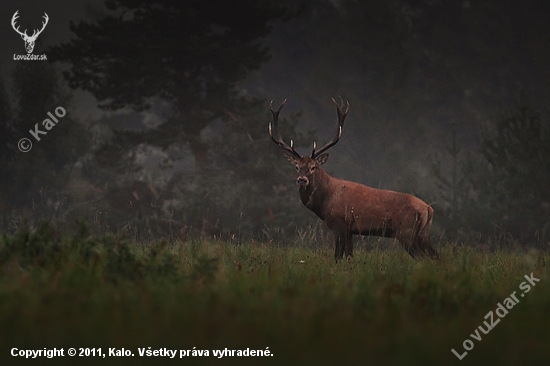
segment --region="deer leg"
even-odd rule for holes
[[[401,243],[405,249],[408,254],[414,259],[416,259],[416,255],[419,254],[417,249],[414,245]]]
[[[342,259],[344,253],[345,239],[345,235],[342,235],[342,232],[338,232],[336,231],[334,232],[335,238],[335,259],[337,263],[340,259]]]
[[[345,254],[347,259],[351,259],[353,256],[353,240],[351,232],[347,232],[345,236],[345,240],[344,244]]]
[[[436,260],[439,259],[439,255],[437,251],[430,245],[428,243],[424,242],[419,238],[415,240],[406,240],[408,239],[399,240],[409,255],[413,258],[423,257],[428,256],[432,259]]]
[[[422,252],[413,237],[412,232],[402,231],[396,235],[396,237],[407,253],[413,258],[414,258],[418,255],[422,256]]]
[[[421,250],[424,255],[428,255],[431,259],[437,260],[440,259],[439,255],[436,249],[435,249],[430,245],[429,238],[424,237],[420,235],[417,239],[418,246]]]
[[[420,249],[432,259],[435,260],[439,260],[440,258],[437,250],[433,248],[430,244],[430,229],[432,224],[433,218],[433,209],[430,206],[425,213],[425,220],[421,223],[416,240]]]
[[[439,260],[440,258],[440,257],[437,251],[432,246],[428,245],[426,248],[429,256],[430,256],[431,259],[435,260]]]
[[[411,220],[411,223],[400,230],[396,236],[409,255],[413,258],[423,257],[428,254],[432,257],[438,253],[429,245],[429,236],[423,235],[423,229],[429,230],[429,224],[431,224],[431,219],[428,217],[424,218],[422,213],[419,212],[415,214],[414,220]]]

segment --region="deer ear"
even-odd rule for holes
[[[316,161],[318,165],[323,165],[327,160],[329,155],[328,153],[324,153],[315,158],[315,162]]]
[[[297,164],[297,158],[294,156],[289,154],[285,154],[286,157],[289,162],[293,164]]]

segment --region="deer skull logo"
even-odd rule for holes
[[[41,23],[44,24],[43,25],[41,30],[35,30],[31,36],[28,36],[26,28],[24,32],[19,31],[19,25],[16,29],[16,19],[19,17],[18,10],[13,15],[11,23],[14,30],[19,34],[20,34],[25,43],[25,48],[28,54],[32,53],[34,48],[36,39],[41,33],[47,25],[49,18],[46,12],[44,16],[45,21]]]

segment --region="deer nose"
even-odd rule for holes
[[[297,183],[300,185],[307,185],[308,183],[308,178],[303,176],[301,176],[297,178]]]

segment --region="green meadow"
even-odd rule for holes
[[[251,242],[238,244],[212,240],[137,243],[118,236],[91,237],[83,224],[76,233],[66,234],[45,223],[37,229],[27,229],[2,237],[0,244],[0,365],[124,365],[161,364],[222,365],[226,364],[321,365],[547,365],[550,354],[550,281],[548,267],[550,254],[544,251],[517,249],[484,250],[471,247],[441,243],[438,248],[442,256],[442,261],[413,260],[395,243],[384,249],[376,245],[356,245],[355,258],[335,264],[330,243],[318,245],[279,245]],[[64,357],[27,359],[23,356],[10,356],[13,348],[20,350],[64,349]],[[175,358],[138,356],[140,350],[178,350]],[[495,311],[514,291],[518,300],[501,319]],[[67,356],[70,347],[99,351],[107,356]],[[496,323],[486,335],[477,328],[492,320],[486,317],[491,310]],[[531,273],[539,280],[526,293],[520,287]],[[109,355],[109,349],[132,352],[134,356],[116,357]],[[263,356],[236,356],[247,349],[263,352]],[[234,355],[215,356],[214,351],[235,350]],[[452,353],[465,354],[464,344],[471,348],[461,361]]]

